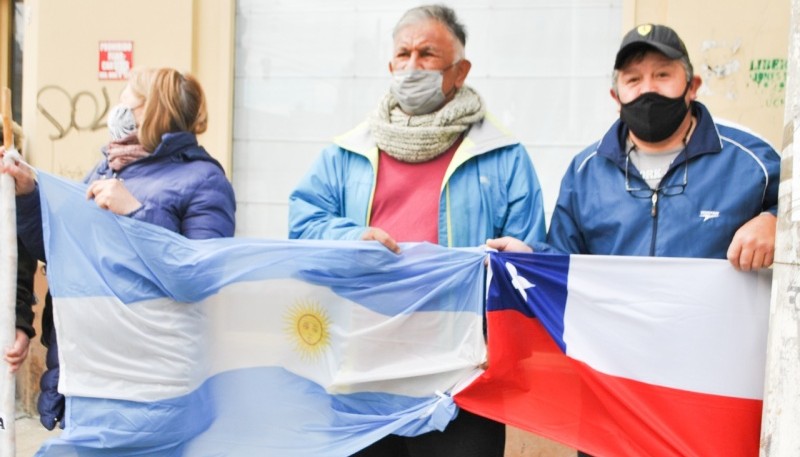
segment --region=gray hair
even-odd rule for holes
[[[621,66],[623,69],[630,61],[637,61],[643,59],[646,53],[655,50],[652,48],[644,48],[632,53],[626,58]],[[678,59],[684,68],[686,76],[687,83],[692,81],[693,76],[693,67],[687,55],[685,55]],[[612,88],[618,95],[618,84],[619,70],[614,68],[612,75]]]
[[[410,9],[404,13],[393,29],[393,38],[396,38],[399,31],[407,26],[428,20],[435,20],[446,26],[455,40],[461,45],[456,48],[457,59],[463,58],[467,35],[465,27],[458,19],[454,10],[447,6],[438,4],[432,5],[424,5]]]

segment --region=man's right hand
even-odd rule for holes
[[[369,227],[366,232],[363,233],[361,239],[367,241],[374,240],[379,242],[385,246],[388,249],[396,254],[400,254],[400,248],[396,241],[386,232],[379,228],[373,227]]]
[[[532,253],[533,249],[529,245],[518,239],[508,236],[507,236],[496,239],[488,239],[485,245],[489,248],[495,249],[502,252],[515,252]]]

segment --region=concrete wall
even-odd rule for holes
[[[237,234],[247,236],[282,238],[287,237],[287,201],[291,191],[326,144],[364,119],[388,89],[392,28],[404,11],[424,1],[371,0],[282,2],[278,1],[242,0],[237,2],[233,180],[238,199]],[[468,30],[466,55],[474,65],[466,82],[480,91],[490,109],[526,146],[538,170],[548,214],[554,205],[560,180],[572,156],[599,137],[617,115],[608,93],[613,56],[620,37],[622,1],[587,0],[457,0],[446,2],[456,9]]]
[[[99,147],[108,141],[105,119],[106,110],[115,104],[126,82],[102,80],[98,77],[99,42],[109,40],[133,41],[133,67],[169,66],[196,74],[207,93],[210,117],[209,131],[201,137],[201,143],[224,164],[230,164],[231,111],[233,16],[233,0],[141,0],[133,3],[123,0],[78,0],[67,2],[56,0],[27,0],[26,4],[24,64],[23,125],[27,134],[26,155],[34,165],[70,178],[81,179],[100,158]]]

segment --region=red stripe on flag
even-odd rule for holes
[[[455,396],[456,403],[466,410],[549,438],[598,456],[758,456],[762,401],[703,394],[662,387],[599,373],[590,367],[563,354],[539,322],[512,310],[490,312],[488,317],[489,351],[489,367],[484,374]],[[730,363],[737,363],[733,355]]]

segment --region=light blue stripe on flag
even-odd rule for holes
[[[390,433],[413,435],[444,427],[456,412],[448,393],[458,383],[473,376],[486,357],[482,326],[483,254],[477,250],[454,250],[428,244],[407,244],[399,257],[376,243],[242,239],[190,240],[161,228],[110,213],[85,200],[83,186],[39,172],[50,289],[54,295],[61,364],[60,390],[68,396],[67,427],[61,438],[44,445],[39,455],[223,455],[346,456]]]

